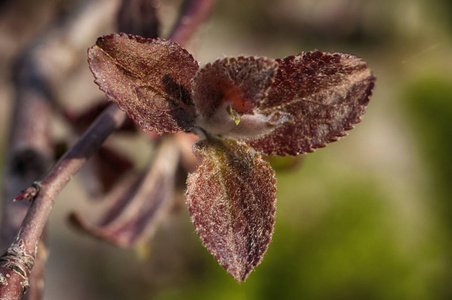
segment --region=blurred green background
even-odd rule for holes
[[[293,169],[277,169],[278,189],[277,219],[273,240],[263,261],[243,284],[238,284],[219,266],[201,244],[191,223],[186,209],[180,210],[165,221],[150,244],[148,258],[140,259],[136,252],[117,249],[81,235],[66,225],[65,217],[70,210],[89,207],[78,200],[83,194],[77,181],[71,183],[59,198],[49,228],[50,255],[45,299],[452,299],[452,105],[452,3],[448,0],[246,0],[219,1],[214,14],[187,49],[203,64],[223,56],[250,55],[281,57],[315,49],[350,53],[367,60],[377,79],[377,85],[363,121],[343,139],[304,157],[301,167]],[[3,148],[6,142],[8,104],[2,103],[0,136]],[[163,13],[173,14],[171,7],[180,1],[162,1],[162,19],[169,24]]]

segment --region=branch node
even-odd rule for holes
[[[28,291],[30,287],[30,285],[27,279],[24,279],[26,280],[20,282],[21,288],[22,286],[23,294],[26,294]]]
[[[38,194],[41,188],[41,184],[39,181],[35,181],[31,186],[21,191],[19,195],[15,198],[14,197],[13,201],[19,201],[24,199],[30,201],[34,200]]]
[[[2,267],[10,269],[20,276],[24,280],[20,282],[24,295],[27,292],[30,286],[28,280],[29,275],[34,265],[35,260],[34,256],[26,253],[25,249],[25,245],[23,240],[19,240],[11,245],[7,250],[0,258],[0,263]],[[0,285],[7,285],[7,281],[5,277],[1,273],[0,280]]]

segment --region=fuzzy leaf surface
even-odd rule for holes
[[[256,138],[272,131],[277,127],[292,120],[289,114],[278,112],[271,112],[266,115],[258,113],[258,108],[267,96],[268,90],[272,86],[278,65],[275,60],[261,57],[236,57],[220,59],[203,67],[196,75],[193,81],[193,98],[198,114],[197,125],[212,135],[227,139],[235,139],[247,137]]]
[[[195,119],[195,111],[191,97],[191,80],[198,69],[198,64],[188,52],[177,44],[169,41],[154,39],[147,39],[137,36],[122,33],[103,36],[99,38],[94,46],[88,50],[88,60],[90,68],[100,89],[138,124],[145,129],[161,133],[166,132],[174,133],[188,130],[193,127]]]
[[[259,113],[264,115],[278,112],[290,114],[293,122],[288,122],[263,136],[241,139],[257,150],[269,155],[296,155],[311,152],[318,148],[324,147],[328,143],[336,141],[341,137],[346,135],[346,131],[352,129],[355,123],[359,123],[371,96],[375,80],[365,62],[355,56],[338,53],[326,53],[315,51],[276,60],[279,65],[275,80],[268,93],[268,97],[264,100],[259,108]]]
[[[191,173],[187,181],[188,186],[186,197],[192,219],[198,233],[207,249],[224,268],[239,282],[244,281],[255,266],[259,264],[270,243],[274,222],[276,195],[274,172],[269,165],[252,149],[247,146],[232,140],[210,140],[200,140],[194,147],[195,154],[202,159],[202,163],[195,173]]]
[[[193,81],[193,96],[195,104],[200,115],[204,118],[208,118],[213,115],[222,103],[230,103],[233,109],[240,114],[247,113],[251,113],[258,104],[267,96],[267,92],[273,82],[273,79],[276,73],[277,64],[273,59],[250,57],[235,57],[220,59],[205,66],[197,73]]]

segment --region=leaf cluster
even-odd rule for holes
[[[121,33],[102,36],[88,52],[89,64],[96,83],[109,99],[117,104],[137,124],[143,129],[159,133],[195,132],[201,138],[193,145],[193,150],[200,163],[199,167],[188,176],[186,199],[195,227],[204,244],[222,266],[239,282],[245,280],[254,267],[259,264],[270,242],[275,220],[276,182],[273,169],[260,155],[297,155],[311,152],[341,138],[359,122],[371,95],[375,79],[365,62],[354,56],[340,53],[308,52],[280,59],[273,59],[262,57],[237,57],[220,59],[201,67],[189,52],[170,40],[150,39]]]

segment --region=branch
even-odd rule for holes
[[[170,136],[166,136],[161,140],[150,163],[145,171],[128,177],[121,184],[117,185],[112,193],[106,199],[111,205],[97,224],[93,225],[88,222],[79,214],[73,213],[70,220],[80,229],[94,236],[121,247],[131,247],[150,239],[159,223],[169,212],[174,202],[175,178],[175,173],[178,166],[180,154],[178,146]]]
[[[216,0],[190,0],[185,2],[180,17],[173,30],[169,36],[169,39],[182,45],[186,44],[187,41],[191,38],[193,34],[199,26],[202,23],[209,17],[213,9]]]
[[[126,117],[116,106],[110,105],[101,115],[88,130],[78,141],[56,164],[45,178],[40,184],[40,190],[38,196],[32,203],[23,222],[16,239],[6,252],[0,259],[0,295],[3,297],[12,297],[6,299],[20,299],[22,292],[26,292],[27,279],[33,267],[39,241],[45,227],[56,196],[71,179],[76,172],[81,168],[86,161],[102,144],[111,133],[122,124]],[[16,290],[12,291],[11,286],[16,284]]]
[[[22,76],[23,74],[16,77],[16,88],[15,109],[8,146],[6,153],[4,179],[2,189],[3,204],[2,209],[1,236],[1,245],[5,248],[12,243],[23,220],[29,206],[29,202],[15,203],[9,200],[14,198],[24,186],[28,186],[36,180],[43,177],[51,165],[53,154],[50,138],[52,105],[50,96],[44,91],[43,86],[32,80],[31,76]],[[40,272],[34,271],[31,281],[33,294],[40,294],[42,290],[34,278],[42,278]],[[28,64],[21,64],[18,73],[22,73],[28,68],[29,74],[35,70]],[[44,265],[44,260],[39,263]]]
[[[109,135],[122,124],[126,117],[124,113],[118,109],[116,105],[111,104],[99,117],[88,130],[79,140],[57,163],[39,184],[39,191],[38,195],[31,205],[13,243],[0,258],[0,298],[5,299],[20,299],[23,293],[27,292],[29,286],[28,279],[33,268],[38,251],[38,246],[56,197],[64,187],[92,154],[98,149]],[[209,16],[214,0],[190,0],[185,3],[184,10],[170,38],[183,45],[193,33],[197,26]],[[66,72],[74,65],[73,61],[66,63],[53,61],[48,53],[38,52],[37,64],[43,67],[41,53],[56,64],[51,65],[50,70],[45,68],[49,73],[42,74],[38,72],[36,78],[40,83],[44,78],[57,80],[61,77],[56,75],[62,67]],[[31,114],[26,116],[35,122],[36,118]],[[41,91],[45,94],[50,91],[46,88]],[[73,32],[72,37],[80,36]],[[55,43],[60,46],[68,43]],[[51,81],[52,87],[57,82]],[[71,50],[66,47],[66,51]]]
[[[53,154],[51,138],[51,116],[54,102],[53,91],[73,68],[78,66],[83,58],[86,46],[96,35],[95,30],[81,36],[77,33],[81,31],[87,26],[91,28],[98,28],[107,21],[103,18],[99,18],[93,13],[101,11],[103,12],[114,11],[117,1],[98,0],[100,1],[86,1],[79,8],[79,13],[60,22],[43,37],[36,39],[32,45],[18,58],[13,69],[15,89],[14,114],[12,122],[8,146],[6,150],[4,178],[2,189],[3,202],[0,244],[5,248],[13,242],[29,206],[28,202],[16,203],[9,201],[15,197],[24,186],[29,186],[34,181],[44,177],[51,165]],[[43,291],[43,274],[47,251],[43,242],[36,259],[36,267],[30,278],[31,285],[30,291],[27,295],[26,299],[40,299]],[[11,293],[1,294],[2,299],[17,292],[21,295],[23,290],[28,289],[28,282],[20,279],[17,284],[22,283],[22,287],[13,285],[3,277],[9,285]],[[15,255],[18,248],[13,245],[6,251],[11,255]],[[8,259],[3,261],[8,266]],[[85,14],[88,10],[92,14]]]
[[[118,21],[118,28],[119,32],[132,33],[130,34],[139,35],[148,38],[157,38],[159,35],[159,20],[157,14],[158,4],[158,0],[130,0],[126,1],[122,1],[117,17]]]

